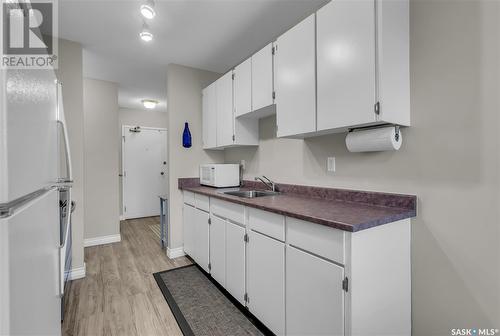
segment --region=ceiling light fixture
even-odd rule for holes
[[[150,30],[148,25],[145,23],[144,22],[142,30],[139,35],[142,40],[146,42],[149,42],[153,40],[153,35]]]
[[[154,7],[154,1],[152,0],[146,0],[145,3],[142,4],[140,8],[140,11],[143,17],[147,19],[152,19],[155,17],[156,13]]]
[[[158,102],[159,101],[147,99],[144,99],[141,101],[143,105],[146,109],[153,109],[157,106]]]

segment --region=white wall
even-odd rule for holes
[[[419,197],[418,217],[412,221],[412,247],[413,335],[450,335],[450,328],[500,328],[500,247],[499,184],[500,44],[500,3],[496,1],[429,1],[411,0],[411,105],[413,127],[403,130],[404,144],[399,152],[360,154],[348,153],[344,145],[345,134],[326,136],[305,140],[275,139],[275,118],[271,117],[261,121],[260,146],[255,149],[230,149],[225,151],[225,162],[247,161],[246,178],[264,174],[280,182],[415,194]],[[337,173],[326,173],[327,156],[335,156],[337,160]]]
[[[122,126],[136,126],[160,128],[167,128],[167,113],[153,110],[147,110],[133,109],[120,107],[119,112],[119,145],[120,143],[119,152],[119,171],[122,171],[122,132]],[[119,189],[119,207],[120,215],[123,215],[123,209],[122,205],[123,199],[123,188],[122,181],[120,178]]]
[[[223,162],[224,158],[223,152],[213,151],[203,151],[202,146],[201,122],[202,100],[201,90],[220,76],[215,73],[169,63],[167,67],[167,89],[168,141],[169,154],[168,158],[169,192],[170,207],[169,216],[170,221],[169,240],[169,248],[175,248],[182,247],[183,242],[182,231],[182,194],[178,189],[177,178],[199,176],[198,168],[201,163]],[[182,134],[185,122],[188,122],[192,136],[192,147],[188,149],[182,147]]]
[[[59,80],[63,82],[63,96],[66,119],[68,124],[69,138],[72,160],[72,165],[74,180],[72,196],[77,205],[72,216],[72,265],[73,269],[83,267],[84,263],[84,253],[83,249],[84,231],[84,146],[83,86],[82,63],[82,46],[78,43],[60,39],[59,42],[59,67],[56,72]]]
[[[111,235],[116,235],[120,234],[119,221],[119,178],[118,161],[119,145],[118,118],[118,98],[117,83],[85,78],[83,87],[84,107],[85,153],[85,239],[101,237]]]
[[[134,109],[119,107],[119,118],[120,132],[121,132],[121,125],[150,127],[167,128],[167,113],[154,110],[146,110]]]

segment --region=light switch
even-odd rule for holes
[[[336,166],[335,157],[328,157],[327,160],[327,171],[330,172],[335,172],[336,170]]]

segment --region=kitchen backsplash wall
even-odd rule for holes
[[[499,168],[499,114],[500,6],[500,2],[485,2],[411,1],[410,15],[411,27],[411,88],[412,128],[403,129],[403,145],[399,152],[365,153],[348,153],[344,142],[345,134],[331,135],[303,140],[276,139],[275,116],[260,120],[260,145],[256,148],[225,149],[225,163],[246,161],[245,180],[263,174],[278,182],[413,194],[419,197],[418,217],[412,221],[412,246],[413,334],[418,335],[448,335],[451,328],[478,326],[486,328],[499,328],[500,308],[495,293],[500,292],[500,276],[497,270],[500,263],[499,224]],[[336,158],[336,173],[327,173],[327,159],[330,155]],[[497,253],[488,253],[479,246],[497,246]]]

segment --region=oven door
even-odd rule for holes
[[[60,259],[60,292],[61,298],[64,294],[65,283],[68,279],[67,276],[69,273],[69,269],[71,265],[71,215],[74,210],[75,204],[71,199],[71,187],[67,187],[65,188],[60,188]]]
[[[200,184],[204,185],[213,186],[214,186],[215,182],[215,167],[211,166],[200,166]]]

